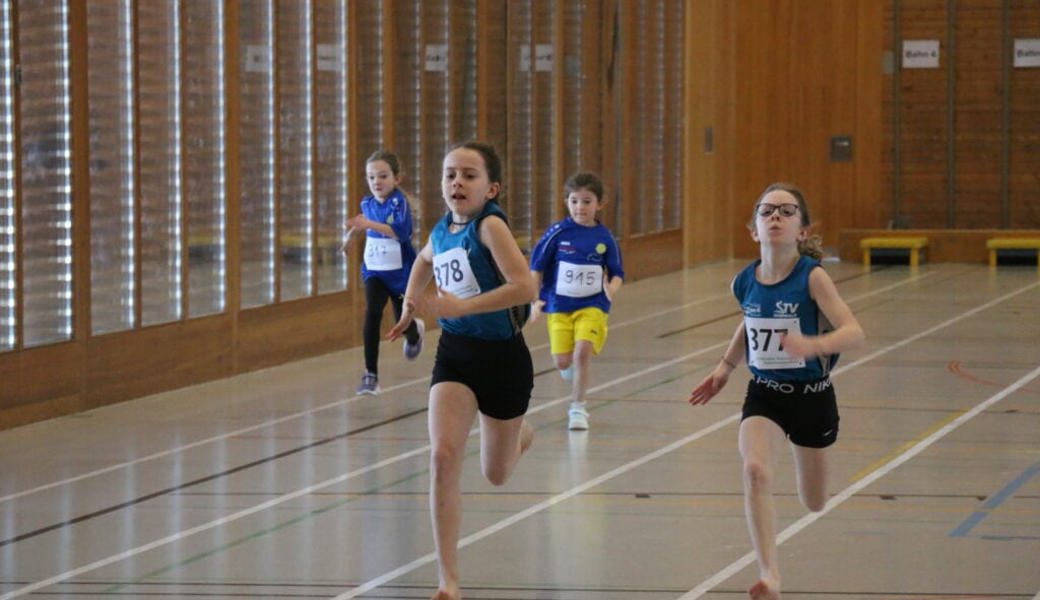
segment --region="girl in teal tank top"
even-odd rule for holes
[[[484,475],[492,485],[504,485],[533,438],[533,429],[524,419],[533,384],[533,366],[518,323],[511,318],[512,307],[527,307],[537,296],[537,285],[496,201],[502,186],[500,161],[492,146],[472,141],[452,149],[443,159],[442,194],[450,213],[438,223],[413,265],[405,296],[403,314],[388,336],[392,339],[402,335],[419,312],[438,319],[442,327],[429,394],[429,427],[431,438],[431,513],[438,557],[439,587],[434,600],[454,600],[461,597],[457,561],[461,499],[460,480],[467,439],[475,419],[480,419],[481,461]],[[423,290],[436,279],[436,294],[426,295]]]
[[[778,600],[781,596],[781,580],[777,561],[775,509],[770,483],[774,478],[776,440],[787,439],[794,455],[800,500],[809,511],[822,511],[828,498],[826,475],[829,446],[837,439],[838,411],[828,372],[839,352],[859,346],[864,340],[863,330],[818,260],[822,255],[818,237],[810,235],[809,209],[800,190],[787,184],[772,184],[759,196],[749,228],[753,239],[759,244],[761,258],[735,278],[732,287],[744,315],[717,367],[692,391],[689,401],[692,405],[704,404],[720,392],[739,363],[747,358],[753,374],[745,397],[739,434],[739,447],[743,460],[745,504],[748,524],[759,568],[759,578],[747,591],[752,600]]]

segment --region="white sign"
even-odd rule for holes
[[[247,45],[245,55],[245,68],[247,72],[270,72],[272,61],[272,48],[268,46],[258,45]]]
[[[902,46],[902,68],[907,69],[936,68],[940,67],[940,48],[938,40],[904,40]]]
[[[334,44],[317,44],[317,70],[326,71],[339,72],[343,70],[344,56],[345,50],[342,46]]]
[[[533,62],[535,71],[544,72],[551,72],[553,69],[553,44],[535,44],[534,49],[535,56]],[[531,53],[532,49],[529,44],[519,45],[519,59],[518,70],[521,72],[529,72],[532,68],[532,58]]]
[[[448,51],[448,44],[427,44],[425,54],[425,71],[447,71]]]
[[[551,72],[553,67],[553,44],[535,44],[535,70],[541,72]]]
[[[1014,39],[1014,51],[1013,66],[1017,68],[1035,68],[1040,67],[1040,38],[1028,38],[1024,39]]]

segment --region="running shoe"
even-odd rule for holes
[[[585,431],[589,429],[589,424],[588,420],[589,414],[585,407],[581,405],[572,405],[568,411],[569,419],[568,429],[572,431]]]
[[[423,320],[416,318],[414,321],[417,327],[418,337],[414,344],[410,343],[406,340],[403,348],[404,358],[410,361],[415,360],[421,353],[424,347],[425,325]]]
[[[377,395],[380,391],[377,375],[366,371],[362,377],[361,382],[356,391],[356,395]]]

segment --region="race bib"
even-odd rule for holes
[[[579,265],[561,261],[559,265],[556,280],[556,294],[562,296],[581,298],[595,295],[603,290],[603,267],[598,265]]]
[[[470,265],[466,251],[462,248],[455,248],[438,254],[433,257],[434,274],[438,288],[451,293],[461,298],[467,298],[480,294],[481,290]]]
[[[364,261],[367,268],[372,271],[387,271],[402,269],[402,256],[400,244],[397,240],[386,238],[378,238],[368,235],[364,255]]]
[[[797,317],[789,318],[771,318],[745,317],[745,328],[747,336],[749,365],[761,369],[790,369],[804,367],[806,363],[804,358],[795,358],[784,351],[782,344],[782,336],[790,331],[800,331],[800,322]]]

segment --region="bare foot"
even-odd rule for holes
[[[454,592],[449,591],[442,588],[437,591],[437,592],[432,598],[431,600],[461,600],[461,595],[457,589],[454,589]]]
[[[520,448],[521,454],[526,452],[533,442],[535,432],[533,426],[532,427],[528,421],[524,420],[521,426],[520,439]]]
[[[779,583],[767,578],[763,578],[754,584],[748,591],[749,597],[753,600],[780,600],[781,598]]]

